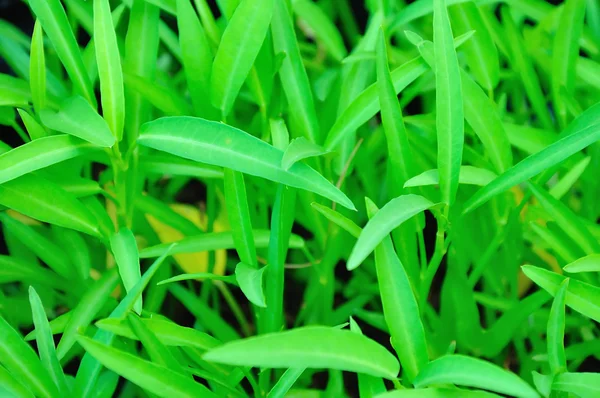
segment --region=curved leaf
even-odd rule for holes
[[[77,341],[83,346],[85,350],[105,366],[109,369],[150,392],[162,397],[216,397],[216,395],[209,390],[203,385],[196,382],[191,378],[186,377],[175,371],[168,368],[139,358],[139,357],[111,347],[86,337],[78,336]]]
[[[267,33],[273,12],[274,0],[243,0],[236,9],[224,32],[212,66],[211,81],[211,96],[213,104],[222,111],[224,117],[229,114],[235,100],[255,61]]]
[[[418,214],[434,206],[434,203],[423,197],[416,195],[411,194],[400,196],[390,201],[377,212],[369,221],[362,231],[348,259],[347,266],[347,270],[352,270],[359,266],[383,239],[386,236],[405,221]]]
[[[221,123],[214,122],[199,118],[185,117],[167,117],[142,125],[142,134],[138,141],[142,145],[174,154],[186,158],[213,165],[230,168],[240,172],[261,177],[297,188],[309,190],[341,204],[350,209],[355,209],[351,201],[338,189],[314,170],[305,164],[298,163],[286,171],[281,166],[283,152],[253,136],[235,128]]]
[[[118,233],[114,234],[110,239],[110,246],[117,264],[123,284],[128,293],[141,279],[141,274],[139,258],[136,239],[131,230],[125,228],[121,228]],[[134,305],[134,311],[141,315],[142,307],[142,300],[140,296]]]
[[[571,263],[566,265],[563,270],[570,273],[593,272],[600,272],[600,254],[592,254],[581,258]]]
[[[568,288],[566,298],[566,305],[586,316],[600,323],[600,288],[571,278]],[[560,285],[566,278],[566,277],[544,269],[529,265],[524,265],[522,269],[526,276],[552,295],[555,295],[558,290]]]
[[[233,365],[248,366],[268,368],[321,368],[336,369],[394,379],[399,371],[399,365],[396,359],[382,346],[370,339],[347,330],[316,326],[312,326],[276,333],[272,333],[231,342],[208,351],[203,357],[207,361]]]
[[[566,130],[561,133],[561,138],[538,152],[528,157],[509,169],[480,190],[465,203],[464,213],[468,213],[485,203],[491,198],[528,179],[560,163],[572,155],[577,153],[600,139],[600,102],[589,108],[569,125]]]
[[[461,355],[448,355],[430,362],[417,377],[414,381],[415,387],[420,388],[435,384],[444,384],[449,383],[485,389],[520,398],[538,398],[539,394],[528,384],[515,374],[501,368],[494,364],[478,359]]]
[[[265,300],[265,296],[263,288],[263,276],[264,272],[267,268],[267,266],[257,269],[241,262],[236,267],[235,274],[238,285],[248,300],[252,303],[259,307],[267,307]]]
[[[459,184],[464,184],[484,186],[498,176],[494,173],[486,169],[470,166],[466,166],[462,165],[460,169],[459,180]],[[433,170],[428,170],[408,180],[404,185],[404,187],[413,187],[433,185],[439,184],[439,173],[437,169],[431,169]]]
[[[66,135],[56,135],[38,139],[13,149],[0,155],[0,185],[23,175],[78,156],[89,152],[95,147],[91,144],[76,138]]]
[[[122,139],[125,116],[125,105],[123,79],[121,63],[115,30],[111,13],[109,0],[94,0],[93,4],[94,32],[93,36],[94,40],[97,64],[99,74],[102,111],[105,120],[114,136],[119,141]]]
[[[55,398],[61,396],[49,375],[42,365],[31,346],[24,342],[22,338],[17,331],[10,326],[2,316],[0,316],[0,363],[15,377],[23,384],[33,391],[36,396],[47,398]]]

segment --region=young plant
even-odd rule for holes
[[[0,256],[0,395],[15,397],[361,397],[600,397],[600,227],[600,181],[600,9],[595,1],[568,0],[556,5],[543,1],[482,2],[437,0],[398,1],[300,0],[27,0],[31,37],[10,22],[10,12],[0,18],[0,56],[8,66],[0,74],[0,212],[3,250]]]

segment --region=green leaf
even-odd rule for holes
[[[130,313],[126,316],[131,329],[136,335],[153,362],[183,374],[183,369],[166,346],[162,344],[155,334],[146,326],[138,316]]]
[[[378,83],[374,83],[357,96],[341,115],[340,114],[328,133],[323,147],[328,151],[334,151],[343,141],[346,136],[368,121],[380,110]],[[419,77],[428,69],[427,65],[421,56],[408,61],[395,69],[391,73],[391,77],[395,93],[398,94]]]
[[[328,207],[322,205],[312,201],[311,205],[314,209],[320,213],[326,218],[340,227],[346,231],[351,235],[357,238],[359,237],[362,230],[358,225],[351,220],[344,216],[338,212]]]
[[[10,283],[14,282],[29,283],[33,283],[57,289],[59,289],[67,283],[67,281],[53,272],[34,263],[29,263],[24,260],[9,256],[0,255],[0,283]]]
[[[232,284],[237,285],[235,275],[217,275],[212,273],[202,272],[197,273],[188,273],[177,275],[167,279],[161,281],[156,284],[161,285],[180,281],[193,280],[217,280],[227,282]]]
[[[88,326],[103,306],[118,283],[118,274],[115,267],[111,271],[105,272],[101,278],[88,288],[87,292],[82,296],[77,305],[73,310],[72,314],[66,326],[57,348],[57,354],[60,359],[64,358],[67,353],[75,343],[78,330]]]
[[[96,102],[91,82],[85,68],[78,45],[60,0],[30,0],[29,5],[40,22],[45,32],[52,43],[55,50],[73,83],[76,92],[81,95],[95,108]]]
[[[16,380],[4,367],[0,366],[0,392],[5,394],[9,394],[10,397],[21,398],[35,398],[32,392],[28,389],[21,383]]]
[[[78,156],[88,153],[95,148],[94,146],[77,138],[66,135],[57,135],[42,138],[35,140],[4,153],[0,157],[0,184],[10,181],[23,175]]]
[[[0,73],[0,106],[27,107],[29,102],[31,99],[31,93],[28,85],[26,81],[6,74]]]
[[[209,96],[211,67],[213,59],[213,55],[208,38],[191,4],[188,0],[177,0],[177,24],[179,32],[179,43],[181,48],[183,65],[192,102],[197,116],[206,117],[211,114],[210,111],[212,107]]]
[[[569,285],[569,278],[566,278],[560,285],[555,295],[553,303],[550,312],[547,329],[547,335],[548,359],[551,372],[554,374],[565,372],[567,368],[564,345],[565,323],[565,302],[567,289]]]
[[[319,5],[309,0],[299,0],[292,3],[294,13],[306,23],[312,30],[316,38],[336,61],[341,62],[347,55],[347,51],[345,47],[343,39],[338,29]]]
[[[54,242],[44,235],[40,229],[35,230],[32,226],[27,225],[5,213],[0,213],[0,219],[6,231],[8,231],[12,234],[27,247],[51,269],[59,275],[67,279],[74,280],[74,270],[64,250]]]
[[[479,11],[475,3],[468,1],[461,4],[457,4],[448,8],[448,11],[451,19],[453,30],[456,35],[462,34],[471,31],[475,31],[475,36],[461,48],[465,55],[467,65],[475,80],[490,93],[495,88],[499,80],[499,62],[497,50],[489,31],[484,24]]]
[[[163,155],[156,154],[146,155],[141,154],[139,160],[139,169],[147,173],[175,176],[186,176],[200,178],[223,178],[224,175],[222,169],[213,166],[205,165],[192,161],[167,154]]]
[[[116,262],[124,286],[127,292],[130,292],[133,287],[140,281],[141,277],[140,263],[136,239],[130,229],[122,228],[110,238],[110,246]],[[140,296],[134,305],[134,311],[141,315],[142,307],[142,300]]]
[[[267,307],[265,300],[265,295],[263,289],[263,276],[264,272],[267,268],[267,266],[257,269],[242,262],[237,264],[235,271],[236,280],[242,291],[248,300],[255,305],[261,307]]]
[[[438,158],[437,163],[440,176],[440,188],[442,196],[442,201],[448,205],[452,205],[456,196],[459,174],[462,158],[464,135],[464,121],[462,91],[460,76],[460,70],[453,42],[453,37],[447,12],[445,0],[434,0],[433,24],[434,28],[434,52],[436,63],[436,124],[438,147]]]
[[[600,254],[591,254],[566,265],[563,269],[566,272],[572,273],[591,272],[600,272]]]
[[[381,29],[379,35],[377,43],[377,83],[379,90],[379,100],[381,112],[381,117],[386,137],[387,147],[389,159],[389,172],[392,178],[392,191],[390,195],[400,194],[404,184],[409,178],[415,174],[415,166],[413,160],[413,154],[408,140],[408,136],[403,119],[402,112],[389,68],[387,53],[388,49],[383,29]]]
[[[424,329],[416,299],[406,271],[399,259],[394,249],[391,237],[386,235],[382,241],[375,249],[375,262],[377,277],[383,309],[383,313],[391,335],[392,345],[397,353],[405,375],[409,381],[414,380],[429,360],[428,355]],[[367,198],[366,202],[367,212],[370,218],[374,218],[378,211],[374,203]]]
[[[144,274],[141,279],[110,314],[108,318],[119,318],[124,317],[127,312],[131,311],[135,303],[142,293],[150,281],[155,275],[169,253],[169,248],[163,252],[161,257],[157,258]],[[91,394],[102,369],[101,364],[92,356],[86,353],[83,358],[79,367],[74,387],[74,395],[78,397],[87,397]],[[111,344],[114,338],[114,334],[103,330],[98,330],[94,336],[94,340],[100,343]],[[116,280],[118,279],[116,272],[109,272]]]
[[[124,77],[126,88],[137,94],[142,96],[143,98],[165,114],[171,116],[181,116],[191,114],[191,110],[190,106],[180,93],[172,89],[158,84],[150,79],[142,77],[125,72]]]
[[[574,394],[582,398],[592,398],[597,397],[600,392],[600,374],[596,373],[563,373],[556,376],[553,382],[552,387],[553,391],[562,391]]]
[[[591,254],[600,252],[600,245],[597,241],[585,226],[578,218],[575,213],[560,201],[554,198],[546,191],[533,183],[529,183],[528,187],[544,208],[563,231],[569,235],[586,254]]]
[[[58,111],[43,110],[40,115],[42,123],[47,127],[51,129],[78,137],[93,144],[104,147],[112,147],[115,142],[115,138],[106,123],[89,104],[86,100],[79,96],[75,96],[67,99],[62,102]]]
[[[56,386],[31,347],[25,342],[16,330],[12,328],[4,318],[0,315],[0,363],[22,384],[26,386],[37,396],[46,398],[59,397],[61,396]]]
[[[56,385],[63,396],[69,395],[69,391],[63,370],[57,356],[53,337],[47,317],[41,300],[34,288],[30,285],[29,290],[29,299],[31,307],[33,320],[36,332],[37,349],[39,353],[42,364],[50,375],[53,381]]]
[[[484,186],[498,176],[494,173],[486,169],[470,166],[461,166],[459,177],[459,184],[463,184]],[[437,169],[433,169],[424,172],[408,180],[404,185],[404,187],[413,187],[435,185],[439,184],[439,173]]]
[[[174,154],[188,159],[223,167],[227,167],[240,172],[261,177],[297,188],[308,190],[314,192],[334,201],[350,209],[355,209],[351,201],[338,189],[306,164],[298,163],[287,171],[281,167],[283,152],[256,138],[242,131],[227,125],[198,118],[184,117],[162,118],[146,124],[142,128],[142,136],[138,139],[139,144]]]
[[[0,204],[33,218],[45,222],[80,231],[90,235],[96,236],[100,235],[95,217],[86,207],[73,196],[54,183],[35,174],[28,174],[0,185]]]
[[[207,334],[192,328],[183,327],[169,321],[155,318],[141,318],[140,320],[165,345],[170,346],[194,347],[205,351],[221,344],[218,340]],[[130,326],[126,320],[114,318],[107,318],[96,322],[96,326],[101,329],[108,331],[117,335],[133,339],[138,339],[137,335],[132,331]]]
[[[509,139],[506,132],[496,105],[471,78],[467,73],[461,70],[462,87],[464,98],[464,112],[466,120],[481,141],[489,156],[491,162],[497,172],[502,173],[512,166],[512,152]]]
[[[30,137],[32,141],[39,138],[45,137],[49,135],[43,127],[26,111],[21,109],[17,109],[17,110]]]
[[[94,0],[93,5],[94,27],[94,31],[93,35],[100,83],[100,87],[102,110],[103,116],[114,136],[119,141],[122,139],[125,116],[125,105],[123,81],[123,77],[120,57],[117,45],[117,39],[111,13],[109,0]]]
[[[546,147],[542,150],[526,158],[511,168],[480,190],[465,203],[464,213],[468,213],[486,202],[493,197],[560,163],[600,139],[600,102],[589,108],[569,125],[561,134],[561,138]]]
[[[212,103],[221,111],[224,118],[229,114],[240,89],[255,61],[267,33],[273,13],[273,0],[243,0],[236,9],[224,32],[212,66],[211,81],[211,95]]]
[[[385,348],[372,340],[347,330],[317,326],[311,326],[278,333],[271,333],[228,343],[207,352],[203,357],[207,361],[233,365],[248,366],[268,368],[300,368],[335,369],[366,374],[391,379],[395,378],[399,370],[398,362]]]
[[[297,162],[310,157],[314,157],[323,155],[329,153],[320,146],[309,141],[303,137],[298,137],[291,141],[285,150],[282,159],[282,168],[287,171]]]
[[[224,249],[234,249],[235,247],[232,231],[227,232],[205,233],[201,235],[188,237],[176,242],[161,244],[145,248],[140,251],[140,258],[156,257],[162,254],[168,247],[173,246],[169,254],[191,253]],[[257,248],[263,248],[268,247],[270,234],[269,230],[253,230],[252,232],[254,241]],[[299,249],[304,247],[305,243],[303,239],[296,235],[291,235],[289,243],[291,248]]]
[[[500,11],[502,17],[504,40],[508,45],[511,53],[508,59],[512,68],[519,74],[528,98],[534,111],[544,128],[552,131],[553,125],[539,80],[520,31],[518,29],[507,7],[503,6]]]
[[[448,383],[484,389],[520,398],[535,398],[539,397],[538,393],[528,384],[512,372],[505,370],[494,364],[478,359],[461,355],[447,355],[430,362],[422,371],[414,381],[415,387],[420,388],[435,384],[444,384]]]
[[[219,314],[212,309],[198,297],[193,293],[178,285],[171,285],[169,290],[197,319],[197,321],[205,327],[213,335],[220,340],[225,342],[230,341],[237,340],[241,338],[238,332],[231,325],[221,318]]]
[[[256,256],[256,252],[249,208],[243,174],[229,169],[224,169],[225,198],[229,223],[232,229],[232,233],[237,253],[242,262],[254,268],[258,266]]]
[[[390,201],[374,215],[363,229],[348,259],[347,266],[347,270],[352,270],[359,266],[383,239],[394,229],[410,218],[434,206],[434,204],[425,198],[417,195],[410,194],[400,196]]]
[[[552,63],[551,86],[552,97],[557,119],[561,128],[565,128],[567,124],[567,119],[568,115],[567,106],[561,94],[561,89],[565,89],[568,96],[573,95],[575,87],[576,77],[576,63],[579,56],[579,40],[582,34],[586,7],[586,0],[570,0],[565,1],[561,11],[557,31],[561,33],[554,36],[552,51]]]
[[[143,0],[133,0],[130,12],[129,22],[125,39],[125,56],[123,62],[123,71],[130,74],[152,80],[154,80],[157,62],[159,42],[160,10],[155,6]],[[151,119],[151,106],[145,95],[126,85],[125,90],[126,103],[125,120],[125,128],[126,140],[129,145],[133,144],[137,138],[139,129],[142,124]]]
[[[300,51],[289,8],[288,1],[276,1],[274,5],[271,27],[271,31],[273,39],[273,46],[275,54],[285,54],[278,72],[283,90],[288,103],[288,108],[294,111],[289,112],[289,126],[294,137],[302,136],[311,142],[319,144],[321,141],[319,128],[314,101],[310,84]]]
[[[136,356],[98,342],[89,338],[82,336],[78,336],[77,340],[84,348],[89,353],[106,367],[119,375],[150,392],[162,397],[215,397],[217,396],[200,383],[196,383],[193,379],[184,376],[179,373],[164,366],[160,365],[141,359]]]
[[[46,92],[47,88],[46,83],[46,69],[42,26],[39,20],[36,20],[34,26],[33,33],[31,39],[29,79],[32,101],[37,114],[46,106]]]
[[[566,295],[566,305],[586,316],[600,322],[600,288],[571,278]],[[552,295],[556,295],[560,285],[566,278],[566,277],[544,269],[529,265],[524,265],[522,269],[526,276]]]
[[[377,398],[487,398],[500,397],[498,395],[483,391],[468,390],[444,388],[428,388],[426,389],[408,389],[391,391],[378,395]]]

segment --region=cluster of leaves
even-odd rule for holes
[[[0,395],[20,397],[101,397],[120,396],[203,397],[479,397],[600,396],[600,374],[581,367],[600,358],[600,228],[596,222],[600,214],[600,33],[600,3],[596,0],[568,0],[557,6],[541,0],[494,1],[370,0],[361,5],[369,15],[365,28],[357,24],[348,0],[173,0],[26,0],[36,23],[31,37],[0,19],[0,54],[13,71],[0,75],[0,119],[23,141],[14,148],[0,141],[0,221],[8,254],[0,256]]]

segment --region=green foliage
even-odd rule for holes
[[[23,397],[410,397],[599,397],[600,343],[600,142],[600,8],[595,0],[544,1],[392,0],[155,0],[28,0],[32,37],[0,18],[0,56],[8,68],[0,74],[0,219],[4,251],[0,252],[0,396]]]

